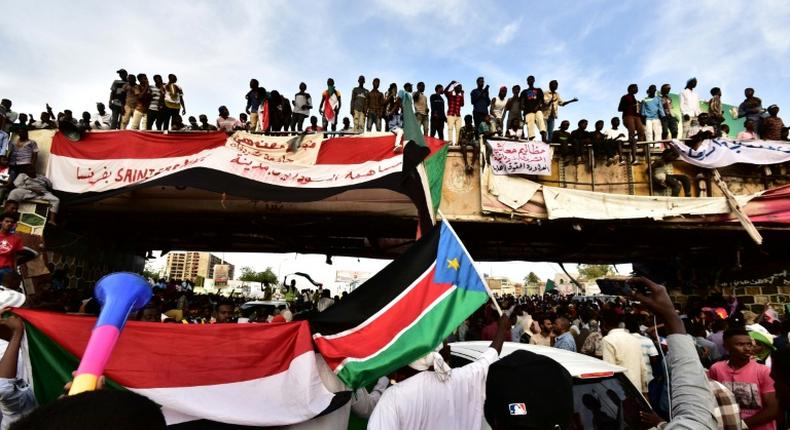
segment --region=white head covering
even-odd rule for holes
[[[25,295],[16,291],[0,286],[0,308],[13,307],[20,307],[25,303],[26,299]]]
[[[409,364],[409,367],[418,371],[424,371],[433,367],[435,373],[437,377],[441,382],[445,382],[450,378],[452,370],[439,353],[442,347],[441,343],[431,352],[425,356]]]

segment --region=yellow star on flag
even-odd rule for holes
[[[459,271],[460,266],[459,262],[457,258],[453,258],[452,260],[447,260],[448,268],[451,268],[457,271],[458,269]]]

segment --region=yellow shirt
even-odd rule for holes
[[[642,353],[641,341],[637,339],[624,329],[611,329],[608,334],[602,339],[603,359],[605,361],[620,366],[626,369],[625,374],[632,382],[637,389],[642,390],[642,382],[645,377],[646,370]]]

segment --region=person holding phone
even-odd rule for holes
[[[685,328],[664,286],[642,277],[636,277],[628,281],[631,288],[630,298],[639,301],[662,321],[667,332],[667,340],[669,351],[667,358],[667,366],[670,374],[672,409],[672,419],[660,428],[664,430],[697,429],[717,429],[718,425],[713,413],[716,406],[716,401],[708,387],[707,379],[700,361],[692,338],[686,334]]]

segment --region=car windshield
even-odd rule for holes
[[[574,405],[575,409],[574,420],[571,430],[614,430],[641,429],[639,411],[650,411],[649,405],[623,374],[619,373],[611,377],[598,379],[582,379],[574,378]]]

